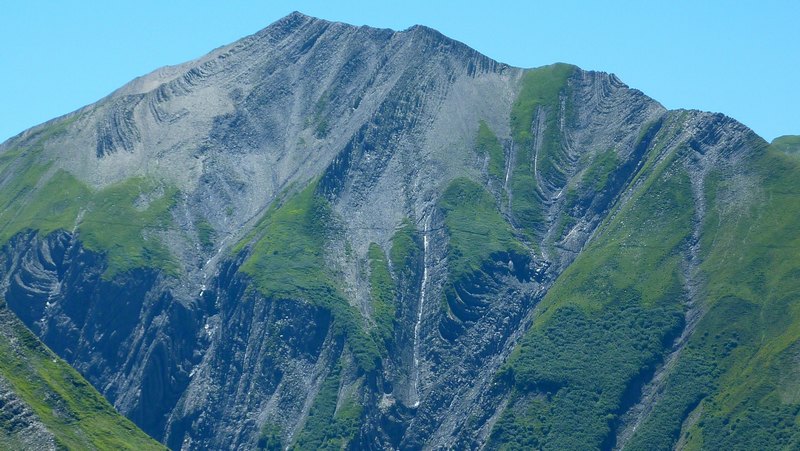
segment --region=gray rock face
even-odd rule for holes
[[[0,417],[6,433],[0,438],[0,446],[7,449],[57,450],[53,436],[29,406],[15,393],[4,379],[0,377]]]
[[[193,312],[171,297],[168,283],[153,270],[134,271],[112,281],[102,281],[101,274],[105,266],[102,256],[83,249],[73,236],[65,232],[56,232],[43,238],[33,234],[19,235],[6,246],[4,293],[9,306],[51,349],[73,365],[110,400],[145,431],[153,434],[164,426],[166,414],[176,402],[189,378],[183,368],[199,361],[191,352],[202,341]]]
[[[751,131],[723,117],[695,112],[671,112],[610,74],[574,70],[561,94],[561,108],[539,108],[531,127],[534,160],[542,153],[544,124],[554,117],[559,138],[558,179],[536,172],[537,191],[546,211],[523,270],[509,271],[499,256],[484,278],[465,282],[461,297],[468,305],[454,318],[440,307],[448,280],[448,238],[436,200],[451,181],[463,176],[484,184],[487,179],[484,157],[475,152],[475,137],[482,120],[495,132],[509,163],[522,154],[514,148],[509,118],[525,71],[495,61],[422,26],[398,32],[327,22],[294,13],[260,32],[196,60],[140,77],[101,101],[70,114],[67,132],[44,143],[45,155],[59,155],[51,162],[97,190],[132,177],[147,176],[177,187],[181,194],[171,213],[174,226],[157,232],[179,264],[178,276],[154,269],[136,269],[107,280],[105,255],[84,248],[79,232],[57,231],[44,236],[31,232],[17,235],[1,250],[2,294],[16,314],[58,354],[71,363],[122,412],[148,433],[174,449],[236,449],[255,446],[265,425],[277,425],[284,444],[292,443],[306,424],[317,394],[337,361],[343,362],[339,394],[356,393],[366,412],[351,446],[361,448],[477,447],[484,443],[509,394],[497,388],[493,377],[531,321],[536,303],[591,238],[613,202],[624,202],[644,154],[688,144],[705,149],[751,138]],[[265,297],[239,269],[247,255],[231,251],[276,200],[318,179],[342,227],[326,249],[326,262],[335,269],[348,300],[371,323],[368,246],[375,242],[388,252],[395,230],[408,217],[426,242],[416,276],[400,284],[394,354],[384,357],[380,373],[365,378],[355,367],[350,350],[331,332],[331,313],[310,303]],[[570,201],[566,192],[581,183],[591,160],[611,148],[620,164],[603,191]],[[202,244],[196,218],[204,218],[214,231],[209,243]],[[22,143],[35,129],[2,144],[0,152]],[[488,181],[495,197],[515,194]],[[509,200],[500,213],[512,216]],[[567,210],[574,221],[563,226]]]

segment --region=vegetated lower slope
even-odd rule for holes
[[[800,347],[800,282],[798,278],[800,223],[797,181],[800,174],[800,160],[796,159],[797,145],[790,149],[777,145],[759,145],[757,152],[743,160],[744,168],[715,168],[710,171],[704,194],[708,203],[708,213],[702,225],[699,275],[704,283],[699,290],[705,311],[686,347],[686,354],[668,374],[663,397],[632,441],[630,449],[651,449],[654,442],[671,443],[679,430],[681,445],[691,449],[720,446],[731,449],[795,449],[800,447],[800,399],[798,395],[798,351]]]
[[[399,32],[327,22],[294,13],[258,33],[194,61],[142,77],[95,104],[24,133],[0,146],[0,289],[19,318],[141,428],[173,449],[349,449],[442,447],[519,449],[788,448],[797,447],[798,377],[796,217],[797,138],[784,136],[769,146],[743,126],[724,116],[692,111],[669,111],[612,76],[561,64],[526,70],[504,66],[423,26]]]
[[[626,390],[657,362],[665,347],[680,331],[683,295],[680,274],[681,255],[679,250],[691,233],[692,199],[689,175],[666,162],[662,163],[621,211],[601,227],[599,234],[551,289],[538,307],[540,313],[517,351],[499,377],[512,379],[517,393],[493,431],[494,440],[536,448],[570,449],[602,444],[617,413],[621,410]]]
[[[796,184],[800,166],[792,150],[755,142],[747,153],[730,148],[702,171],[702,157],[689,143],[643,166],[626,202],[609,216],[594,239],[542,300],[535,323],[498,377],[514,387],[512,400],[492,431],[490,447],[514,449],[580,449],[584,448],[671,449],[677,445],[689,449],[796,449],[800,444],[800,400],[797,396],[798,348],[798,316],[797,241],[800,224]],[[643,386],[649,398],[637,417],[623,416],[636,404]],[[621,436],[625,422],[635,422],[635,428]],[[645,385],[658,373],[654,391]]]
[[[77,372],[43,345],[8,309],[3,301],[0,305],[0,390],[2,394],[2,404],[0,408],[0,447],[7,449],[39,449],[102,450],[106,449],[155,450],[165,449],[122,416]]]

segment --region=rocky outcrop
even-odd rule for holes
[[[0,440],[0,445],[9,448],[47,450],[56,450],[56,444],[53,436],[32,410],[15,392],[6,381],[0,379],[0,423],[5,434]]]

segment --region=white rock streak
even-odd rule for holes
[[[513,156],[514,149],[513,145],[513,141],[511,144],[511,148],[508,156],[506,159],[506,172],[504,180],[504,188],[507,192],[508,190],[508,184],[510,176],[512,164],[511,165],[511,160]]]
[[[414,330],[414,357],[413,355],[415,375],[413,384],[416,400],[413,407],[417,407],[420,402],[419,387],[420,371],[419,358],[420,354],[419,345],[419,338],[425,299],[426,295],[426,288],[428,281],[428,266],[427,262],[428,258],[428,225],[427,221],[423,233],[423,275],[421,285],[417,319]]]

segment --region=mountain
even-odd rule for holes
[[[798,137],[784,137],[770,144],[725,115],[684,110],[670,111],[614,76],[561,64],[526,70],[501,64],[429,28],[418,26],[399,32],[329,22],[293,13],[258,33],[185,64],[164,68],[135,80],[96,103],[28,130],[0,145],[0,294],[20,320],[137,426],[172,449],[468,448],[507,449],[792,449],[800,446],[800,223]]]

